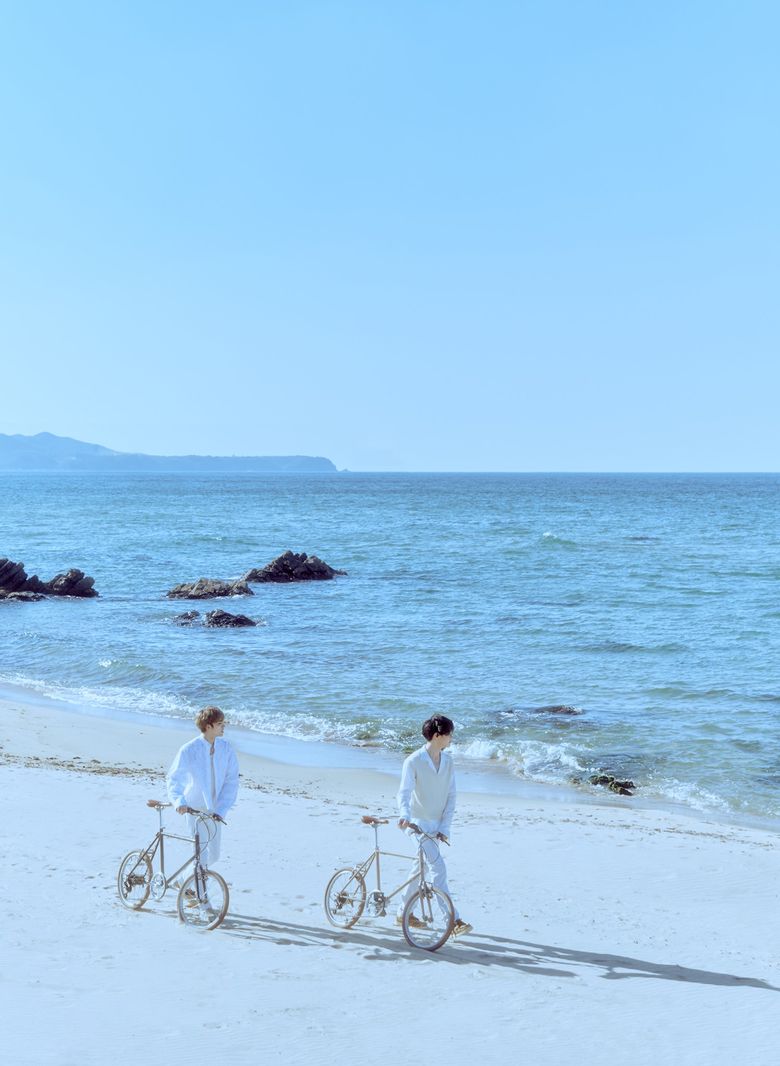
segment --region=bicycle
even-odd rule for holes
[[[224,821],[218,816],[191,808],[186,808],[186,813],[197,816],[195,838],[170,833],[164,829],[162,812],[172,804],[148,799],[147,806],[157,810],[159,818],[159,829],[147,848],[130,851],[121,862],[117,877],[117,887],[120,900],[128,909],[140,910],[151,896],[158,902],[162,900],[168,890],[189,866],[194,865],[193,872],[180,883],[177,900],[177,912],[181,922],[206,930],[212,930],[218,927],[226,916],[229,903],[228,886],[220,874],[204,867],[201,862],[201,835],[211,839],[214,835],[216,821]],[[170,876],[165,875],[165,839],[185,841],[194,845],[194,853]],[[159,851],[159,871],[153,874],[153,862]]]
[[[347,929],[355,925],[368,905],[371,916],[384,916],[387,912],[387,902],[418,880],[418,888],[405,905],[401,921],[404,936],[409,946],[435,952],[448,940],[454,926],[454,908],[450,897],[425,879],[424,841],[437,839],[413,824],[409,826],[418,836],[417,868],[409,879],[388,893],[382,892],[380,856],[411,859],[416,857],[379,850],[378,826],[388,824],[389,820],[365,814],[360,820],[374,829],[375,847],[367,859],[353,867],[344,867],[334,873],[325,889],[324,908],[329,922],[338,928]],[[376,889],[369,894],[366,885],[367,876],[374,864],[376,868]]]

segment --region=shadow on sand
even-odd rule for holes
[[[780,989],[760,979],[648,961],[625,956],[538,944],[488,935],[470,934],[462,940],[448,943],[435,954],[409,948],[399,930],[391,932],[378,925],[361,929],[357,927],[342,932],[325,926],[311,926],[232,913],[224,920],[219,932],[244,939],[273,943],[281,946],[351,948],[370,960],[387,961],[402,955],[412,961],[435,961],[442,965],[501,967],[536,975],[560,978],[579,976],[574,970],[561,966],[574,967],[579,971],[600,970],[599,977],[609,980],[644,978],[726,987],[747,987],[775,991]]]

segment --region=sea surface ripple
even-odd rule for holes
[[[342,475],[185,475],[3,474],[0,552],[45,578],[75,565],[95,577],[99,600],[50,600],[32,604],[0,603],[0,681],[103,708],[185,717],[206,701],[220,703],[235,721],[261,732],[403,752],[416,745],[420,720],[437,710],[456,719],[458,755],[533,780],[564,784],[602,771],[634,779],[643,796],[711,811],[780,819],[780,523],[780,477],[773,475]],[[190,605],[164,598],[168,587],[200,577],[237,577],[289,548],[317,554],[349,575],[331,582],[289,586],[255,586],[255,597]],[[265,624],[255,629],[226,631],[176,627],[171,619],[189,606],[242,611]],[[563,705],[580,713],[539,710]]]

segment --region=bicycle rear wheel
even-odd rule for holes
[[[137,910],[141,908],[149,897],[152,874],[152,865],[145,851],[135,850],[127,854],[120,865],[117,877],[117,888],[119,897],[124,906],[130,909]]]
[[[325,889],[324,908],[329,922],[336,927],[344,929],[352,927],[362,915],[366,900],[366,887],[362,876],[352,868],[343,868],[335,872]]]
[[[441,947],[449,937],[454,924],[454,909],[450,897],[441,890],[426,884],[411,897],[404,908],[402,919],[402,926],[405,939],[413,947],[429,951],[434,951]]]
[[[203,869],[190,875],[181,886],[177,900],[177,909],[180,920],[186,924],[202,930],[213,930],[219,926],[227,914],[229,903],[229,889],[221,875],[212,870]]]

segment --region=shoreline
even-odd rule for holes
[[[318,777],[324,785],[345,776],[356,775],[361,781],[372,781],[372,792],[391,798],[390,813],[394,815],[397,780],[404,755],[371,746],[349,746],[338,742],[308,741],[283,735],[257,732],[229,722],[228,736],[242,759],[252,766],[254,773],[274,780],[293,781],[304,775]],[[560,784],[523,779],[498,762],[470,760],[464,763],[454,748],[460,794],[513,804],[536,803],[627,811],[645,811],[700,822],[705,825],[754,829],[780,835],[780,820],[730,812],[703,810],[678,803],[651,800],[640,794],[623,798],[605,790],[598,792]],[[99,708],[64,700],[4,681],[0,686],[0,725],[4,725],[7,714],[16,710],[36,711],[57,723],[57,716],[81,720],[93,752],[107,750],[96,740],[94,729],[107,730],[114,739],[122,736],[134,744],[140,736],[155,735],[154,750],[165,771],[176,749],[195,728],[189,719],[113,707]],[[164,752],[170,751],[166,764]]]
[[[395,899],[384,917],[365,914],[353,929],[333,929],[323,915],[323,891],[334,870],[363,859],[373,846],[373,833],[359,822],[362,813],[393,814],[396,776],[360,767],[300,766],[242,752],[240,799],[228,818],[219,868],[229,884],[230,904],[225,922],[214,933],[200,933],[178,923],[174,891],[131,912],[118,901],[115,878],[123,854],[148,842],[158,825],[145,800],[164,796],[164,772],[194,724],[105,718],[17,700],[0,702],[0,765],[3,769],[8,870],[0,888],[0,906],[7,918],[6,953],[9,1060],[20,1066],[104,1066],[110,1047],[175,1047],[180,1058],[199,1066],[216,1061],[247,1063],[273,1058],[298,1066],[362,1059],[383,1062],[420,1056],[420,1025],[403,1005],[436,998],[447,1010],[436,1030],[432,1061],[503,1066],[518,1047],[538,1066],[557,1066],[587,1046],[603,1049],[607,1038],[634,1066],[653,1066],[664,1059],[685,1066],[724,1066],[740,1059],[761,1066],[777,1061],[773,994],[780,992],[777,834],[621,803],[552,802],[534,791],[504,795],[461,790],[447,863],[452,896],[474,931],[431,954],[408,948],[394,920]],[[408,877],[408,860],[382,859],[383,889]],[[379,831],[382,849],[409,851],[390,824]]]

